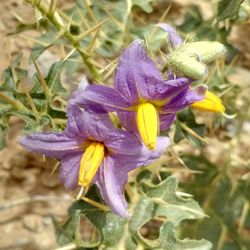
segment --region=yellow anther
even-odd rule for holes
[[[159,125],[158,118],[158,113],[154,105],[150,103],[142,103],[137,106],[137,111],[136,120],[139,133],[142,140],[146,147],[150,150],[154,149],[156,145],[158,129]]]
[[[80,167],[78,183],[81,186],[85,187],[89,186],[99,167],[104,157],[105,149],[105,147],[103,143],[97,142],[92,142],[86,149],[83,155],[80,163]]]
[[[223,104],[222,103],[221,99],[211,92],[210,91],[206,91],[206,94],[204,99],[200,101],[193,103],[191,106],[196,109],[203,111],[212,112],[219,112],[223,113],[225,110],[225,108]]]

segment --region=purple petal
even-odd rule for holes
[[[161,112],[164,113],[174,113],[179,111],[189,106],[193,103],[195,102],[203,99],[207,88],[205,85],[201,85],[197,87],[192,89],[189,88],[183,91],[176,96],[171,101],[161,108]]]
[[[130,106],[130,104],[117,90],[110,87],[100,85],[92,84],[94,85],[89,85],[82,91],[76,91],[73,98],[74,99],[74,103],[77,104],[86,109],[94,111],[94,112],[103,113],[103,110],[108,111],[124,110],[125,109]]]
[[[128,131],[132,131],[136,133],[138,133],[138,131],[136,121],[136,113],[132,111],[120,111],[122,112],[117,112],[117,114],[123,127],[127,129]]]
[[[71,106],[68,110],[68,122],[66,130],[67,134],[77,139],[82,143],[87,140],[94,140],[104,142],[109,139],[117,135],[117,130],[114,126],[109,117],[108,114],[99,114],[82,110],[79,106]]]
[[[82,96],[87,87],[91,85],[84,79],[85,80],[81,81],[77,89],[71,94],[69,99],[68,100],[68,105],[67,112],[68,114],[68,110],[75,106],[80,106],[87,110],[88,110],[99,113],[106,113],[106,111],[102,106],[87,100],[83,99]]]
[[[138,100],[139,96],[148,99],[155,99],[158,97],[159,93],[164,85],[163,80],[161,73],[154,62],[150,59],[143,47],[142,41],[136,40],[128,47],[122,55],[120,60],[116,74],[115,83],[115,87],[131,104],[135,104]]]
[[[132,145],[137,147],[132,149],[130,153],[131,155],[127,156],[123,154],[112,155],[105,157],[104,162],[99,169],[97,174],[95,178],[95,182],[99,188],[102,196],[105,202],[109,205],[113,212],[122,217],[127,218],[128,216],[127,207],[127,203],[124,196],[124,187],[127,181],[129,171],[130,171],[138,167],[144,166],[149,164],[159,157],[169,145],[169,139],[166,137],[158,137],[157,143],[156,150],[150,151],[143,145]]]
[[[159,94],[159,99],[167,99],[171,97],[177,96],[179,93],[188,88],[191,84],[193,80],[190,78],[183,77],[179,77],[179,78],[168,80],[163,82],[165,83],[163,87],[162,88],[160,96]]]
[[[169,37],[169,41],[170,41],[172,47],[175,48],[182,45],[183,44],[183,40],[182,39],[176,30],[172,27],[171,26],[164,23],[160,23],[155,26],[159,27],[168,33]]]
[[[108,138],[110,139],[106,141],[106,145],[110,151],[111,154],[119,154],[125,157],[132,155],[140,156],[143,152],[145,149],[144,145],[141,142],[138,136],[131,132],[120,130],[116,137]]]
[[[81,145],[74,140],[69,138],[63,133],[35,133],[25,137],[21,137],[20,140],[20,144],[25,148],[31,151],[32,151],[43,154],[50,157],[56,157],[54,158],[60,159],[67,154],[73,152],[78,152],[82,151],[81,146]]]
[[[167,137],[162,136],[157,138],[157,144],[155,150],[148,150],[145,146],[141,144],[141,146],[137,145],[134,149],[134,150],[130,149],[131,151],[129,156],[124,155],[120,154],[117,154],[113,156],[119,164],[123,166],[124,171],[128,172],[138,167],[146,166],[147,165],[151,163],[161,156],[161,155],[166,149],[169,145],[170,141],[168,137]]]
[[[71,154],[67,155],[62,159],[61,164],[60,173],[60,177],[61,181],[68,190],[73,190],[77,188],[78,186],[78,180],[80,164],[81,159],[83,154],[82,153],[78,153],[76,154]]]
[[[124,187],[127,181],[128,176],[126,171],[125,173],[123,166],[116,164],[115,159],[111,157],[105,157],[102,165],[99,169],[95,178],[95,182],[99,188],[102,196],[105,202],[111,209],[114,213],[122,217],[126,218],[128,217],[127,204],[124,194]]]
[[[162,114],[159,116],[160,122],[160,131],[164,131],[166,130],[172,125],[176,118],[176,114],[175,113],[171,114],[172,113],[168,114]]]

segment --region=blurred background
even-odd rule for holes
[[[171,1],[133,0],[128,11],[127,1],[100,1],[90,0],[68,1],[58,0],[56,6],[61,16],[65,15],[68,19],[71,34],[81,34],[91,23],[95,23],[95,18],[100,21],[109,16],[109,21],[102,31],[94,49],[97,66],[104,67],[117,58],[125,46],[138,37],[148,40],[150,49],[157,50],[164,33],[155,30],[154,25],[159,22],[164,22],[177,27],[181,35],[188,40],[216,40],[222,42],[227,48],[227,55],[210,66],[210,75],[203,81],[222,98],[226,108],[226,115],[222,116],[214,114],[195,112],[195,118],[190,110],[180,113],[176,125],[169,133],[175,144],[166,155],[157,163],[165,166],[165,175],[174,174],[180,182],[180,187],[184,192],[192,194],[209,217],[202,220],[182,223],[178,232],[181,237],[204,238],[214,243],[214,249],[232,250],[249,249],[250,223],[250,111],[250,7],[249,1],[226,1],[233,5],[234,13],[225,13],[227,5],[219,9],[216,1],[175,0]],[[17,115],[9,115],[6,123],[1,123],[0,180],[0,249],[12,250],[23,249],[56,249],[57,247],[53,218],[60,222],[64,221],[73,196],[61,185],[58,176],[58,164],[56,160],[46,159],[39,155],[30,153],[21,148],[17,140],[18,136],[22,135],[25,124]],[[5,69],[10,66],[27,70],[27,75],[22,80],[27,87],[31,84],[33,75],[36,71],[31,59],[31,55],[37,62],[43,75],[47,75],[49,67],[55,62],[69,56],[71,60],[66,72],[62,73],[61,80],[64,87],[71,90],[79,83],[85,74],[91,79],[88,73],[72,50],[70,43],[61,36],[54,37],[53,29],[47,21],[24,0],[0,1],[0,73],[5,81],[8,73]],[[112,83],[112,75],[114,67],[104,76],[106,82]],[[152,224],[143,234],[153,234],[157,228]],[[82,43],[82,47],[87,47],[93,37],[86,37],[87,44]],[[85,225],[83,230],[85,238],[90,229]],[[14,65],[15,59],[19,54],[20,65]],[[191,128],[196,134],[190,133],[187,127]],[[0,114],[4,118],[4,110]]]

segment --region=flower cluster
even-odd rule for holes
[[[166,79],[155,63],[148,55],[141,40],[136,40],[122,53],[116,72],[113,88],[97,84],[87,85],[85,89],[80,88],[74,92],[68,102],[67,115],[67,126],[63,132],[37,133],[21,138],[20,142],[26,149],[59,159],[61,162],[60,177],[66,188],[72,190],[81,187],[81,196],[83,189],[87,189],[90,185],[95,184],[99,187],[102,198],[109,205],[113,212],[123,217],[128,217],[127,204],[124,195],[124,187],[127,181],[128,173],[135,168],[147,165],[159,157],[170,143],[168,138],[164,136],[158,136],[160,132],[168,129],[176,118],[177,112],[191,105],[196,108],[208,111],[224,111],[223,106],[219,98],[208,92],[206,86],[190,87],[194,79],[183,76],[178,77],[169,71]],[[172,28],[167,31],[173,48],[180,46],[182,41],[177,32]],[[112,122],[108,113],[115,111],[120,121],[122,128],[116,128]]]

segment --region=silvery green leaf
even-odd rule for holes
[[[239,8],[241,4],[244,0],[220,0],[218,4],[217,15],[217,19],[219,20],[223,20],[227,18],[235,16],[238,12]]]
[[[161,243],[160,242],[160,247],[152,248],[153,249],[157,249],[186,250],[208,250],[212,249],[212,244],[208,241],[203,239],[201,240],[194,240],[186,239],[180,240],[176,238],[174,226],[171,222],[167,221],[162,225],[160,232],[160,235],[158,239]]]
[[[181,221],[188,219],[194,219],[203,218],[205,215],[199,205],[191,198],[185,198],[181,197],[176,194],[177,188],[177,181],[173,176],[156,185],[152,184],[149,180],[140,182],[143,194],[143,197],[138,202],[135,208],[134,208],[132,216],[129,222],[129,230],[136,236],[137,240],[147,247],[151,247],[151,249],[193,249],[196,245],[198,249],[211,249],[211,244],[203,239],[203,241],[187,240],[182,241],[176,239],[175,235],[174,228],[178,226]],[[141,227],[154,218],[167,218],[160,228],[160,236],[155,240],[150,240],[142,236],[140,232]]]
[[[146,12],[149,13],[151,13],[153,10],[152,6],[149,4],[154,1],[152,0],[132,0],[132,5],[138,6]]]

